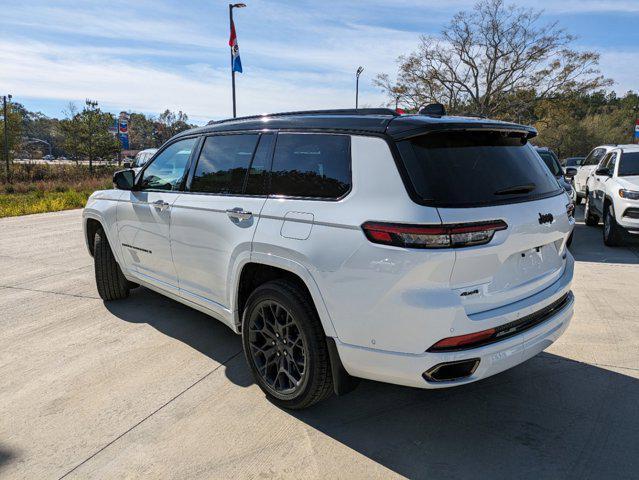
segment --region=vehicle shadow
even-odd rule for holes
[[[630,376],[547,353],[542,354],[511,370],[477,383],[447,390],[419,390],[364,380],[356,390],[342,397],[333,397],[304,412],[288,411],[289,415],[395,472],[409,478],[628,478],[634,478],[639,468],[639,409],[639,380]],[[113,314],[127,322],[147,323],[163,333],[181,341],[225,366],[226,377],[236,385],[247,386],[253,382],[242,357],[240,338],[216,320],[144,288],[133,290],[129,299],[105,304]]]
[[[453,389],[424,391],[365,381],[354,392],[339,398],[333,398],[306,411],[288,413],[368,458],[408,478],[636,478],[639,467],[639,409],[639,381],[635,378],[547,353],[543,353],[518,367],[477,383]]]
[[[18,455],[16,452],[0,444],[0,473],[2,472],[3,466],[16,459]]]
[[[184,343],[215,361],[221,364],[225,364],[225,373],[228,379],[237,385],[245,387],[252,384],[252,380],[242,357],[240,362],[229,362],[232,358],[242,351],[241,338],[235,334],[226,326],[212,317],[170,299],[144,287],[131,290],[130,296],[126,299],[115,302],[104,302],[105,307],[114,315],[122,320],[132,323],[146,323],[160,332]]]
[[[603,226],[601,223],[595,227],[586,226],[583,222],[583,206],[578,206],[575,213],[575,217],[577,220],[574,231],[573,242],[570,248],[569,248],[576,261],[617,264],[639,264],[639,241],[628,241],[625,246],[619,247],[607,247],[603,242],[602,234]]]

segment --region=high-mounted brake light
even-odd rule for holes
[[[376,222],[366,222],[361,226],[370,242],[406,248],[457,248],[485,244],[491,241],[496,231],[507,229],[507,224],[499,219],[495,221],[459,224],[429,225],[411,225]]]

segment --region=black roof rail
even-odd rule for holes
[[[318,110],[300,111],[284,112],[268,114],[264,114],[241,117],[226,119],[217,121],[213,120],[209,121],[206,125],[213,125],[236,121],[251,120],[267,117],[271,118],[276,117],[290,116],[323,115],[337,115],[364,116],[368,115],[375,116],[400,116],[397,112],[388,108],[363,108],[359,109],[338,109]]]

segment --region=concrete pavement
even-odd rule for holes
[[[128,300],[106,304],[99,299],[94,285],[92,261],[83,244],[79,210],[0,219],[0,478],[363,478],[638,478],[639,469],[639,249],[604,247],[600,229],[577,225],[573,249],[577,262],[575,276],[576,314],[566,334],[546,352],[512,370],[473,385],[441,391],[424,391],[365,381],[351,394],[325,402],[310,410],[293,414],[272,406],[253,383],[242,357],[240,339],[215,320],[143,288],[134,290]]]

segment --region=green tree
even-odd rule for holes
[[[141,113],[131,113],[129,120],[129,138],[130,148],[136,150],[142,150],[148,148],[152,148],[157,146],[156,132],[156,128],[154,119]]]
[[[542,100],[537,103],[535,113],[537,119],[534,123],[539,132],[539,137],[534,141],[539,145],[549,146],[561,157],[585,155],[595,146],[608,143],[617,143],[621,144],[633,142],[634,125],[639,105],[639,95],[629,92],[619,99],[614,92],[599,91],[589,95],[572,95],[551,100]]]
[[[97,102],[87,100],[82,111],[76,113],[75,106],[70,106],[69,117],[61,122],[60,127],[65,137],[65,148],[77,158],[82,157],[89,159],[89,172],[93,173],[93,163],[99,159],[107,159],[121,150],[120,141],[108,130],[115,123],[115,118],[112,114],[100,111]]]
[[[529,114],[536,100],[556,98],[568,94],[585,94],[612,84],[598,70],[599,54],[588,51],[575,51],[569,47],[575,39],[555,23],[540,24],[541,11],[504,4],[504,0],[480,0],[473,9],[457,13],[438,36],[422,36],[418,51],[398,58],[399,70],[395,81],[385,74],[377,77],[376,82],[388,95],[392,105],[397,102],[413,110],[432,102],[443,102],[452,113],[467,113],[512,119]]]
[[[161,114],[159,116],[155,123],[156,131],[156,137],[157,141],[156,145],[158,147],[175,135],[181,132],[189,129],[194,126],[188,123],[188,115],[181,111],[173,112],[167,109]]]

